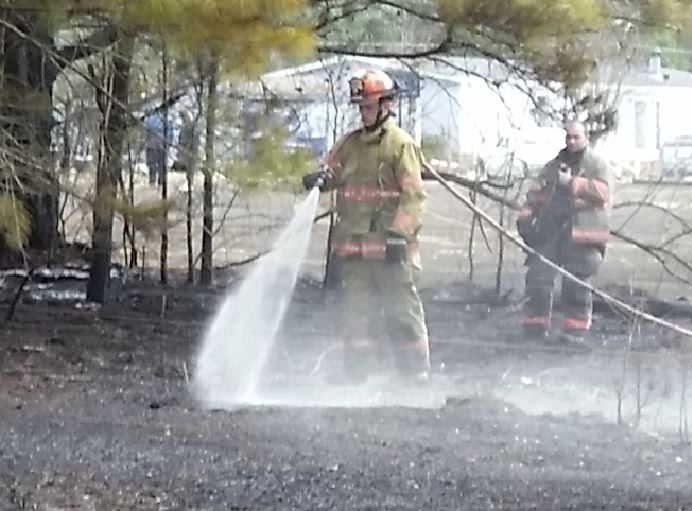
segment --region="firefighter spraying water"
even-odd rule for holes
[[[414,280],[414,272],[419,268],[418,237],[425,194],[422,188],[420,149],[409,135],[398,127],[390,116],[390,106],[399,89],[394,80],[382,71],[365,70],[357,73],[350,81],[351,102],[359,107],[363,126],[343,137],[327,153],[324,169],[304,176],[303,185],[311,194],[269,254],[259,260],[250,276],[245,279],[239,289],[227,297],[209,329],[198,355],[193,387],[200,399],[210,406],[224,406],[262,401],[256,392],[261,372],[293,290],[300,265],[306,250],[320,190],[337,190],[336,220],[331,246],[334,256],[339,258],[340,296],[339,328],[343,345],[343,371],[328,376],[330,383],[362,384],[380,370],[381,340],[372,335],[371,318],[382,319],[392,347],[396,372],[407,383],[427,380],[429,365],[428,336],[423,309]]]
[[[399,90],[396,82],[384,72],[375,70],[360,70],[350,80],[350,102],[359,108],[362,126],[340,138],[328,152],[325,159],[326,170],[305,175],[302,182],[306,188],[319,187],[322,191],[336,190],[336,221],[332,237],[332,254],[338,259],[340,308],[338,319],[344,351],[343,372],[329,379],[335,383],[362,383],[381,370],[378,355],[382,353],[382,341],[373,334],[379,325],[371,325],[372,321],[382,321],[394,355],[394,367],[405,382],[426,380],[429,367],[428,336],[423,309],[414,280],[414,273],[419,269],[418,238],[425,195],[421,175],[422,158],[420,150],[410,135],[397,126],[390,114],[391,105]]]

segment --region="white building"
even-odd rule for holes
[[[373,67],[392,73],[402,87],[402,98],[395,107],[399,123],[420,141],[434,141],[444,149],[443,159],[460,162],[462,168],[470,169],[480,157],[490,163],[496,155],[511,153],[531,166],[538,166],[555,154],[563,145],[563,134],[559,121],[545,116],[542,109],[560,112],[566,109],[565,100],[542,87],[514,76],[500,63],[479,58],[446,58],[446,64],[436,64],[430,61],[407,65],[397,60],[351,57],[335,57],[266,74],[261,78],[262,98],[272,95],[282,100],[295,144],[312,146],[319,155],[340,135],[357,125],[357,109],[348,104],[348,79],[358,68]],[[648,171],[656,173],[662,145],[691,134],[689,122],[692,112],[692,73],[660,67],[660,55],[654,54],[645,67],[611,73],[611,77],[589,85],[587,89],[607,91],[614,103],[618,121],[614,130],[598,143],[602,151],[613,161],[637,174]]]
[[[261,81],[265,89],[290,103],[296,143],[310,144],[320,151],[327,147],[341,134],[357,126],[358,110],[348,104],[348,79],[356,70],[367,67],[382,69],[395,77],[402,88],[402,96],[395,109],[399,123],[420,142],[426,140],[444,148],[441,158],[460,163],[462,168],[470,169],[478,158],[496,152],[514,150],[535,165],[542,163],[551,156],[562,142],[563,132],[556,126],[542,126],[535,120],[533,99],[512,83],[514,79],[502,64],[478,58],[445,59],[449,64],[437,64],[427,61],[410,65],[396,60],[352,57],[328,59],[266,74]],[[532,92],[533,98],[539,97],[536,86]]]
[[[618,87],[618,118],[617,127],[603,140],[602,149],[612,159],[631,169],[636,176],[658,178],[661,171],[662,148],[692,136],[692,126],[689,120],[692,115],[692,73],[674,69],[661,67],[660,53],[655,52],[648,58],[647,64],[626,72],[618,85],[612,79],[609,84],[611,91]]]

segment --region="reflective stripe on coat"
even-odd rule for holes
[[[398,127],[392,119],[388,119],[378,129],[371,132],[361,129],[351,132],[341,139],[329,150],[327,160],[331,174],[325,185],[325,190],[336,189],[336,219],[332,236],[332,250],[336,255],[351,256],[359,253],[365,258],[384,258],[384,247],[388,233],[393,233],[406,239],[408,252],[414,264],[420,266],[417,251],[422,212],[426,196],[421,175],[422,157],[419,148],[408,133]]]
[[[591,149],[586,147],[577,174],[572,177],[569,186],[569,197],[571,205],[571,240],[577,243],[605,247],[610,237],[611,180],[610,171],[606,162]],[[556,186],[557,172],[566,154],[566,149],[562,149],[556,158],[547,163],[536,180],[531,183],[527,192],[525,203],[517,218],[520,221],[534,214],[548,202]]]

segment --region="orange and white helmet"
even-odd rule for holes
[[[356,72],[349,81],[350,91],[350,103],[361,105],[377,103],[381,100],[393,100],[399,89],[396,81],[383,71],[367,69],[363,69]]]

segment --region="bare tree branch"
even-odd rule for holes
[[[496,202],[504,204],[506,206],[515,210],[520,210],[520,205],[516,201],[509,199],[492,191],[487,189],[488,186],[495,188],[503,189],[507,186],[485,181],[467,178],[454,174],[440,171],[436,172],[446,180],[463,186],[480,194]],[[422,173],[423,180],[436,180],[433,174],[425,167]]]
[[[372,51],[360,50],[348,45],[323,45],[318,48],[318,52],[339,55],[344,55],[374,58],[405,58],[412,59],[428,57],[450,51],[450,38],[446,38],[423,50],[406,52],[396,51],[386,51],[374,50]],[[473,47],[469,46],[469,49]]]
[[[57,64],[58,69],[62,70],[70,64],[78,60],[89,57],[100,52],[118,40],[119,34],[117,29],[110,24],[102,29],[95,32],[88,37],[74,44],[68,45],[64,47],[57,52]]]
[[[692,281],[680,275],[672,269],[664,256],[670,257],[692,273],[692,265],[684,261],[676,254],[669,250],[664,248],[648,245],[619,231],[611,231],[611,235],[622,240],[631,245],[635,246],[649,255],[659,262],[666,273],[672,277],[680,281],[692,285]]]

